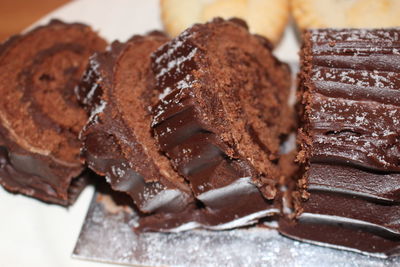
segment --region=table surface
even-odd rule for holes
[[[71,1],[72,0],[0,0],[0,43],[6,39],[10,36],[18,33],[42,17],[46,14],[59,7]]]

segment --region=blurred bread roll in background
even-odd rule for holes
[[[291,0],[291,11],[299,28],[302,30],[310,28],[369,28],[392,27],[400,26],[400,0]]]
[[[240,18],[246,21],[252,33],[256,33],[268,38],[273,44],[277,44],[283,33],[288,21],[290,12],[289,7],[289,0],[160,0],[161,8],[161,16],[165,29],[170,36],[175,36],[179,34],[194,23],[200,23],[208,21],[215,17],[221,17],[226,19],[234,17]]]

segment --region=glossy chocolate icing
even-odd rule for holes
[[[391,173],[373,172],[363,169],[356,168],[352,166],[340,165],[311,163],[307,175],[307,190],[324,191],[334,190],[345,193],[349,191],[349,194],[371,199],[378,201],[392,203],[400,203],[400,189],[399,185],[400,177],[400,173]]]
[[[84,140],[85,146],[81,152],[90,168],[100,175],[104,175],[114,190],[127,193],[133,200],[140,210],[144,212],[175,212],[181,210],[189,205],[187,196],[178,189],[170,188],[158,181],[150,182],[145,180],[143,176],[132,168],[132,164],[125,158],[121,152],[115,149],[119,145],[109,140],[111,139],[107,134],[97,133],[86,136]]]
[[[0,59],[2,67],[11,70],[10,65],[18,66],[16,71],[6,79],[2,79],[3,83],[1,87],[3,97],[2,109],[0,113],[0,182],[8,191],[29,195],[44,201],[64,205],[69,205],[73,203],[87,182],[90,173],[83,172],[84,168],[79,159],[78,155],[80,144],[77,137],[80,127],[87,118],[84,112],[76,100],[73,90],[79,80],[91,53],[105,48],[106,42],[102,39],[87,26],[82,24],[67,24],[53,19],[48,25],[39,27],[23,35],[18,35],[11,38],[0,47]],[[52,109],[52,101],[58,103],[57,110]],[[64,114],[62,119],[57,117],[62,109]],[[64,33],[63,37],[56,36],[52,33]],[[6,69],[2,74],[7,75]],[[16,52],[18,58],[14,58]]]
[[[281,135],[285,133],[281,126],[274,120],[280,117],[287,109],[286,102],[279,102],[289,91],[290,75],[286,66],[278,62],[270,53],[270,47],[261,38],[249,35],[244,23],[236,20],[230,21],[216,19],[206,24],[193,26],[179,36],[156,51],[153,55],[153,69],[156,79],[156,85],[161,92],[160,101],[152,111],[154,116],[152,126],[161,150],[167,155],[173,166],[189,183],[194,195],[205,207],[192,213],[191,223],[177,228],[202,227],[212,229],[227,229],[255,223],[258,219],[276,214],[278,210],[277,204],[271,201],[276,195],[277,168],[271,160],[276,159],[279,140],[272,146],[260,133],[260,128],[267,132],[271,129],[279,129]],[[218,82],[231,79],[229,75],[213,77],[212,60],[220,60],[221,65],[232,67],[233,62],[243,56],[243,61],[236,63],[242,66],[256,62],[254,51],[262,51],[263,60],[270,62],[272,66],[268,69],[261,65],[256,66],[265,77],[271,77],[281,75],[287,79],[287,85],[284,81],[278,82],[270,79],[268,85],[249,82],[253,93],[263,90],[275,93],[276,103],[263,102],[260,109],[267,108],[276,109],[277,115],[267,121],[250,122],[250,107],[246,106],[250,101],[243,85],[238,82],[230,92],[224,92]],[[210,36],[216,36],[232,43],[226,47],[227,58],[217,54],[212,47],[212,42],[217,42]],[[259,169],[254,162],[260,160],[249,155],[246,159],[242,150],[245,147],[265,156],[263,162],[263,170]],[[226,133],[228,129],[234,129],[234,124],[230,120],[237,122],[236,127],[243,127],[240,141],[234,136]],[[180,225],[175,218],[163,218],[163,223],[169,227]],[[243,45],[236,40],[235,30],[241,38],[248,40],[251,44]],[[145,224],[153,218],[148,218],[143,224],[145,229],[157,229]],[[255,70],[251,75],[259,75]],[[280,104],[282,113],[278,113]]]
[[[368,231],[357,225],[351,223],[347,224],[341,221],[337,221],[333,218],[319,219],[309,219],[301,220],[296,223],[282,217],[279,222],[279,231],[286,236],[298,240],[312,243],[317,245],[336,248],[343,249],[380,257],[395,256],[400,253],[399,246],[399,241],[398,237],[392,238],[391,236],[387,236]]]
[[[83,189],[90,179],[90,173],[83,172],[78,168],[72,173],[70,168],[65,168],[65,166],[56,166],[47,160],[34,155],[25,154],[21,155],[13,153],[9,153],[8,149],[4,146],[0,146],[0,183],[6,189],[11,192],[16,192],[37,198],[43,201],[66,206],[73,204]],[[64,173],[74,178],[67,184],[69,180],[62,181],[56,176],[60,173]]]
[[[298,138],[301,150],[298,156],[299,161],[303,164],[304,175],[299,182],[302,199],[294,198],[296,222],[283,217],[280,224],[280,231],[284,234],[298,239],[324,243],[361,252],[378,253],[385,255],[398,255],[400,251],[400,145],[400,112],[399,103],[400,75],[399,71],[400,53],[400,29],[375,30],[351,29],[336,30],[322,29],[306,31],[304,35],[304,43],[301,53],[300,94],[300,120],[302,124]]]
[[[194,205],[190,190],[182,179],[167,165],[162,166],[160,162],[168,162],[151,143],[153,141],[150,132],[150,116],[147,112],[154,101],[152,95],[159,95],[153,88],[153,79],[150,69],[150,53],[166,42],[168,38],[160,32],[153,32],[143,36],[134,36],[125,43],[114,42],[108,52],[95,54],[90,61],[90,65],[77,92],[78,98],[87,108],[90,112],[90,119],[81,134],[81,138],[84,143],[81,153],[90,168],[100,175],[105,175],[107,180],[115,190],[127,193],[133,200],[139,210],[145,213],[173,213],[181,211]],[[138,127],[140,118],[133,117],[135,112],[143,115],[145,120],[142,128]],[[132,100],[140,104],[136,109],[142,109],[140,113],[132,108]],[[145,138],[137,131],[149,131]]]
[[[308,60],[312,67],[306,74],[304,86],[308,86],[311,93],[304,97],[310,108],[304,128],[308,135],[313,137],[309,152],[311,162],[321,162],[332,160],[347,162],[375,170],[400,172],[400,149],[398,145],[400,130],[400,108],[398,103],[400,83],[400,75],[396,56],[400,56],[400,43],[397,29],[392,30],[353,31],[347,35],[334,30],[322,33],[309,31],[305,36],[319,42],[310,45],[304,52],[304,60]],[[387,64],[386,59],[398,67],[391,67]],[[386,38],[374,39],[379,36],[387,36]],[[386,69],[380,68],[381,63]],[[309,68],[305,65],[303,69]]]

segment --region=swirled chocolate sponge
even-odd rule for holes
[[[194,203],[190,189],[183,179],[173,169],[169,161],[159,150],[151,132],[151,106],[157,102],[159,93],[154,88],[154,79],[150,66],[150,56],[152,52],[169,40],[166,36],[159,32],[153,32],[144,36],[135,36],[125,43],[114,42],[109,51],[102,53],[97,53],[91,58],[89,66],[79,90],[79,98],[91,111],[91,116],[81,135],[84,145],[82,153],[90,168],[99,174],[105,176],[113,189],[127,193],[133,200],[137,207],[144,213],[165,212],[179,212]]]
[[[105,50],[106,42],[87,26],[82,24],[69,24],[53,20],[48,25],[39,27],[24,34],[13,37],[0,46],[0,184],[10,191],[25,194],[47,202],[68,205],[74,201],[83,185],[83,181],[79,177],[84,168],[79,158],[80,142],[77,136],[87,120],[87,116],[84,110],[78,103],[74,91],[87,65],[89,57],[93,52]]]

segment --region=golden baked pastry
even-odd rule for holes
[[[291,10],[296,22],[300,29],[315,28],[326,28],[330,27],[343,28],[368,28],[391,27],[400,26],[400,0],[291,0]]]
[[[161,17],[165,28],[169,35],[175,36],[190,26],[195,23],[199,23],[208,21],[215,17],[229,18],[233,17],[237,17],[245,20],[249,26],[251,32],[259,34],[268,38],[272,43],[276,44],[281,37],[287,23],[289,16],[289,0],[160,0],[161,8]]]

